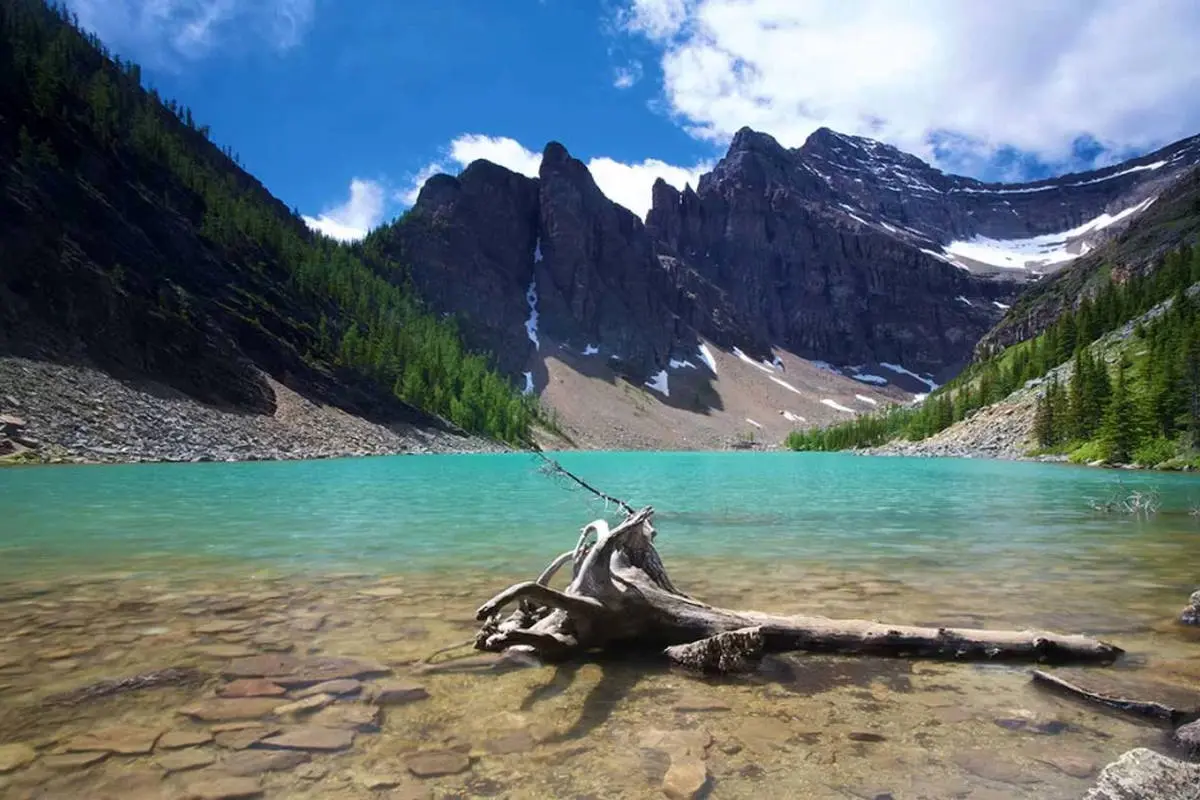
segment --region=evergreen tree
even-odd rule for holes
[[[1116,379],[1113,384],[1112,394],[1105,412],[1099,435],[1106,454],[1106,460],[1112,463],[1129,463],[1133,453],[1140,441],[1140,435],[1137,416],[1137,406],[1129,390],[1125,360],[1120,358],[1117,367]]]

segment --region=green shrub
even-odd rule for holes
[[[1108,449],[1099,441],[1090,441],[1073,450],[1069,455],[1069,462],[1077,464],[1089,464],[1097,461],[1106,462],[1109,456]]]
[[[1154,467],[1170,460],[1177,454],[1178,448],[1172,441],[1160,436],[1146,441],[1133,451],[1133,462],[1138,465],[1148,467]]]

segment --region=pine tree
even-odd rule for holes
[[[1118,361],[1117,372],[1111,395],[1100,430],[1100,439],[1106,454],[1106,460],[1112,463],[1129,463],[1140,440],[1138,425],[1136,404],[1129,390],[1126,365],[1123,358]]]

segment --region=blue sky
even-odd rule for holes
[[[387,0],[68,0],[83,21],[120,53],[140,61],[154,86],[187,104],[269,189],[329,233],[348,239],[402,212],[422,178],[437,169],[454,172],[478,156],[533,174],[544,142],[556,138],[589,164],[606,194],[643,214],[656,175],[682,186],[713,163],[737,128],[748,124],[796,147],[819,125],[886,140],[949,170],[992,179],[1027,179],[1104,164],[1200,131],[1200,60],[1193,55],[1200,14],[1196,0],[1008,0],[1003,4],[930,0],[914,5],[878,0]]]

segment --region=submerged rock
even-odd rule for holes
[[[1200,755],[1200,720],[1184,725],[1177,729],[1174,735],[1174,742],[1186,752],[1193,756]]]
[[[409,681],[396,680],[383,682],[369,688],[368,695],[375,704],[385,706],[400,705],[428,698],[429,694],[424,687]]]
[[[12,772],[30,763],[36,759],[36,751],[30,746],[23,744],[0,745],[0,774]]]
[[[235,699],[213,699],[203,700],[180,709],[180,713],[204,722],[226,722],[255,719],[271,713],[285,703],[279,699],[265,698],[239,698]]]
[[[169,731],[161,736],[156,743],[156,749],[170,750],[196,746],[213,741],[213,734],[207,731]]]
[[[243,678],[234,680],[217,690],[217,694],[222,697],[231,698],[264,697],[271,697],[285,695],[286,689],[268,680],[260,678]]]
[[[341,728],[326,728],[313,726],[294,729],[279,735],[262,740],[261,745],[266,747],[295,750],[318,751],[332,751],[348,749],[353,743],[356,734],[353,730]]]
[[[91,731],[75,738],[66,747],[67,752],[107,752],[128,755],[139,755],[151,752],[156,742],[163,732],[161,729],[150,729],[127,726],[113,726],[113,727]]]
[[[187,796],[193,800],[240,800],[262,796],[262,788],[258,779],[232,776],[220,773],[203,774],[187,785]]]
[[[216,759],[212,753],[201,750],[182,750],[178,752],[166,754],[157,758],[156,762],[166,773],[171,773],[197,769],[212,765]]]
[[[48,755],[41,762],[44,767],[57,771],[71,771],[85,768],[103,761],[109,757],[109,752],[85,752],[83,753],[65,753]]]
[[[1200,626],[1200,589],[1191,595],[1189,601],[1189,605],[1181,613],[1180,618],[1180,622],[1187,625]]]
[[[406,761],[406,768],[414,775],[421,778],[430,778],[462,773],[469,769],[471,765],[471,759],[466,755],[456,751],[423,751],[409,756]]]
[[[1197,800],[1200,796],[1200,765],[1191,765],[1144,748],[1139,748],[1127,752],[1103,769],[1094,787],[1087,794],[1083,800],[1132,800],[1136,798],[1153,798],[1157,800]]]
[[[274,751],[266,750],[246,750],[226,756],[220,764],[221,770],[231,775],[242,777],[256,776],[268,772],[288,771],[308,762],[312,759],[307,752],[283,750]]]
[[[672,756],[670,765],[663,779],[662,786],[664,794],[673,800],[692,800],[701,796],[709,781],[708,770],[703,760],[693,755]]]

